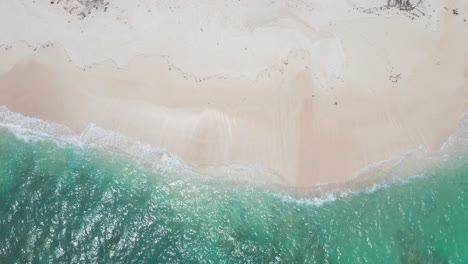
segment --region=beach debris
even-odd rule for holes
[[[110,4],[110,0],[109,1],[105,0],[52,0],[49,4],[61,5],[64,10],[68,11],[69,14],[76,15],[81,19],[84,19],[91,14],[96,11],[102,10],[103,12],[107,11]]]
[[[459,15],[459,12],[457,8],[456,8],[452,10],[453,15]]]
[[[379,16],[382,15],[391,15],[398,14],[403,15],[413,20],[417,18],[425,17],[427,13],[431,10],[430,5],[427,1],[423,0],[380,0],[380,5],[376,6],[359,6],[354,8],[368,14],[371,14]]]
[[[389,80],[395,83],[396,83],[402,78],[401,75],[402,75],[400,72],[399,74],[391,75],[389,78]]]
[[[401,10],[410,11],[415,9],[416,7],[417,2],[422,2],[420,1],[401,0],[388,0],[387,3],[387,8],[397,8]]]

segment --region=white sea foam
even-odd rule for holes
[[[468,151],[468,112],[465,112],[462,116],[455,131],[438,149],[432,150],[427,146],[423,145],[410,149],[399,155],[393,157],[370,165],[356,172],[352,180],[367,176],[382,178],[387,176],[386,174],[391,173],[392,178],[403,180],[406,180],[408,176],[415,177],[420,176],[419,172],[423,169],[432,166],[440,164],[454,157],[456,157]]]
[[[332,193],[327,193],[323,195],[319,196],[311,197],[298,197],[294,196],[284,193],[271,193],[272,196],[281,200],[282,202],[302,205],[313,206],[318,207],[328,203],[330,203],[336,200],[337,198],[336,194]]]
[[[66,126],[29,117],[11,111],[4,106],[0,106],[0,126],[9,129],[19,138],[27,142],[50,139],[54,139],[60,144],[72,144],[79,147],[90,146],[102,147],[108,149],[116,149],[135,157],[139,161],[159,171],[170,172],[188,175],[194,175],[231,181],[244,182],[255,184],[284,184],[283,178],[267,168],[262,167],[255,164],[242,165],[234,164],[222,164],[215,166],[205,167],[202,171],[190,166],[177,156],[163,149],[157,148],[117,132],[101,128],[91,123],[80,133],[75,132]],[[407,151],[401,155],[375,163],[358,171],[351,181],[358,181],[362,178],[374,179],[371,184],[367,184],[356,189],[345,188],[341,189],[328,188],[333,191],[321,191],[319,195],[305,196],[296,196],[281,192],[272,192],[272,195],[276,196],[285,202],[320,206],[345,196],[358,194],[362,192],[371,193],[390,186],[392,182],[406,183],[412,178],[424,175],[420,172],[429,166],[442,163],[467,151],[468,147],[468,111],[461,118],[456,132],[437,150],[431,150],[425,146],[421,145]],[[323,185],[315,191],[327,186]]]
[[[152,165],[155,168],[162,170],[189,170],[189,167],[181,159],[165,150],[157,148],[126,136],[120,133],[97,127],[95,124],[90,124],[80,133],[75,132],[66,126],[29,117],[11,111],[4,106],[0,106],[0,126],[8,129],[14,133],[16,137],[28,142],[49,139],[53,139],[59,143],[71,144],[81,147],[85,145],[102,147],[110,149],[117,149],[133,156],[143,163]]]
[[[159,171],[173,174],[182,175],[202,176],[208,178],[222,178],[222,180],[247,182],[253,184],[285,184],[284,180],[270,169],[254,164],[222,164],[210,166],[205,166],[201,168],[190,166],[177,156],[164,149],[158,148],[130,137],[121,133],[102,128],[92,123],[87,125],[81,132],[77,132],[63,125],[25,116],[11,111],[6,106],[0,106],[0,126],[8,129],[14,133],[16,137],[28,142],[49,139],[53,139],[59,144],[71,144],[79,147],[90,146],[101,147],[107,149],[115,149],[123,152],[135,157],[137,161]]]
[[[438,154],[437,158],[446,160],[451,156],[465,151],[468,147],[468,112],[465,112],[460,121],[456,130],[454,134],[452,134],[449,138],[441,147]]]

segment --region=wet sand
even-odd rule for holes
[[[31,3],[27,1],[4,1],[0,6],[0,104],[22,114],[64,124],[78,131],[92,123],[104,128],[118,131],[176,154],[190,164],[199,167],[226,164],[261,167],[272,171],[282,179],[272,177],[271,181],[289,186],[306,188],[319,184],[347,181],[359,174],[360,170],[377,162],[393,158],[421,145],[436,149],[453,133],[459,119],[468,107],[468,5],[462,1],[423,1],[423,5],[410,10],[400,6],[386,6],[387,1],[376,8],[364,2],[333,4],[318,1],[271,4],[261,1],[245,3],[211,2],[168,4],[143,1],[136,3],[117,1],[89,10],[73,1],[61,1],[57,3]]]

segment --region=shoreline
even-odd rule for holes
[[[230,184],[263,189],[272,192],[272,194],[291,195],[297,199],[319,199],[326,198],[334,199],[335,195],[342,196],[351,193],[359,193],[363,191],[371,191],[387,187],[388,183],[399,181],[406,182],[406,179],[418,178],[420,174],[442,166],[450,160],[457,159],[468,153],[468,110],[463,116],[458,125],[456,130],[439,149],[433,150],[423,146],[409,151],[401,155],[372,164],[364,168],[351,179],[344,181],[319,184],[309,187],[288,186],[278,178],[274,180],[275,174],[266,168],[252,167],[245,164],[221,164],[210,166],[200,166],[187,164],[183,160],[164,149],[159,149],[117,132],[104,129],[97,127],[93,124],[88,125],[80,134],[75,131],[63,125],[25,116],[19,113],[13,112],[4,106],[0,106],[0,128],[5,128],[22,141],[31,142],[50,140],[59,145],[64,144],[76,147],[90,147],[126,158],[153,172],[162,173],[166,176],[189,177],[194,177],[204,182],[226,182]],[[257,176],[263,175],[262,179],[252,179],[253,175]]]
[[[124,157],[94,148],[55,145],[49,141],[32,143],[16,140],[13,134],[1,128],[0,146],[4,151],[1,159],[2,177],[1,195],[7,198],[1,209],[5,212],[2,222],[8,232],[3,234],[6,258],[13,260],[18,259],[17,248],[26,248],[19,257],[24,260],[45,258],[71,262],[80,260],[105,262],[139,258],[143,262],[163,261],[170,258],[176,262],[187,262],[205,259],[216,261],[229,258],[233,262],[269,260],[279,262],[352,262],[360,258],[369,263],[382,263],[391,258],[393,262],[410,262],[416,259],[429,263],[434,262],[433,251],[420,253],[421,248],[435,247],[449,250],[437,255],[439,261],[464,262],[467,256],[462,251],[467,242],[463,234],[468,214],[465,209],[468,198],[466,187],[468,165],[466,155],[444,161],[440,167],[427,171],[428,177],[418,177],[407,180],[392,180],[355,191],[333,192],[321,196],[319,192],[302,195],[286,192],[274,192],[242,182],[232,184],[222,179],[216,182],[209,182],[192,177],[168,177],[152,172]],[[40,232],[41,239],[31,239],[27,244],[14,238]],[[174,255],[181,245],[172,241],[183,241],[184,254]],[[304,255],[304,247],[309,249],[310,254]],[[242,254],[235,253],[238,244]],[[351,238],[344,244],[343,237]],[[41,243],[47,239],[53,243]],[[107,252],[116,252],[111,257]],[[105,253],[98,254],[96,248]],[[53,227],[54,232],[46,232]],[[17,244],[7,244],[9,240]]]
[[[239,90],[229,86],[220,93],[205,86],[209,81],[199,84],[197,93],[187,98],[186,91],[171,80],[163,81],[170,86],[163,90],[153,89],[161,80],[154,80],[153,85],[137,81],[142,77],[134,76],[128,81],[119,82],[119,74],[109,70],[108,66],[83,71],[64,63],[40,64],[31,60],[19,64],[0,79],[1,98],[0,103],[19,113],[63,124],[79,131],[90,123],[95,123],[101,127],[123,133],[154,146],[164,148],[180,157],[191,165],[202,166],[228,163],[241,164],[252,163],[269,168],[284,177],[285,185],[308,188],[318,184],[346,181],[354,177],[356,172],[369,165],[399,154],[423,143],[433,149],[441,145],[454,130],[458,119],[466,108],[468,89],[449,89],[445,94],[452,93],[451,99],[457,98],[458,102],[446,99],[444,104],[439,104],[437,111],[445,107],[449,114],[437,113],[438,128],[433,128],[433,121],[420,119],[431,117],[425,114],[404,117],[409,111],[410,104],[399,102],[402,95],[391,95],[367,96],[367,102],[353,94],[346,96],[346,91],[335,97],[338,105],[326,93],[306,91],[312,80],[306,75],[294,75],[287,86],[304,87],[304,89],[292,92],[283,86],[284,80],[276,87],[273,80],[264,85],[241,82],[246,88]],[[424,103],[429,107],[437,105],[438,98],[427,91],[425,98],[419,100],[433,100]],[[357,123],[352,116],[356,115],[372,119]],[[190,86],[191,81],[176,79],[174,81]],[[393,111],[388,108],[402,106],[408,110]],[[372,113],[373,109],[379,109],[381,105],[385,106],[382,112]],[[367,124],[368,129],[361,130],[359,123]],[[386,137],[394,142],[382,142],[381,136]],[[418,100],[418,95],[406,99]],[[341,152],[341,156],[336,159],[335,154]],[[54,76],[51,82],[46,76]],[[387,118],[380,121],[375,118]],[[147,68],[139,66],[135,69]]]
[[[329,182],[347,182],[360,170],[380,161],[389,159],[423,144],[433,150],[439,148],[454,131],[458,120],[468,108],[468,36],[468,29],[461,16],[456,16],[441,7],[420,20],[397,15],[403,11],[393,8],[387,11],[397,13],[383,16],[358,12],[350,6],[325,6],[319,1],[311,1],[317,7],[312,16],[300,13],[296,7],[268,5],[258,0],[257,5],[266,8],[264,13],[256,15],[247,12],[251,7],[240,5],[233,11],[243,15],[235,20],[212,14],[205,21],[206,3],[174,14],[163,7],[152,8],[152,15],[142,15],[139,8],[132,14],[118,15],[122,6],[110,6],[108,11],[81,19],[71,16],[55,5],[5,2],[4,19],[11,19],[12,27],[1,26],[4,33],[0,41],[0,103],[15,112],[68,126],[76,132],[93,123],[102,128],[119,132],[158,148],[166,149],[191,165],[203,167],[222,164],[249,164],[268,169],[279,175],[286,186],[305,189]],[[23,8],[34,15],[32,26],[38,31],[51,28],[43,34],[27,34],[16,20],[27,16]],[[468,13],[468,4],[449,0],[447,5],[457,9],[460,14]],[[228,4],[220,3],[219,11],[229,13]],[[112,29],[105,25],[123,17]],[[144,24],[139,19],[154,23]],[[67,28],[57,22],[66,22]]]

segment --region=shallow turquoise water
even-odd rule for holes
[[[124,155],[93,147],[59,143],[52,140],[24,141],[5,128],[0,128],[0,263],[468,263],[468,159],[466,155],[458,155],[438,166],[426,170],[419,176],[403,182],[390,177],[382,183],[385,187],[331,195],[326,202],[313,195],[295,196],[283,192],[231,182],[213,181],[188,175],[172,175],[148,169]]]

